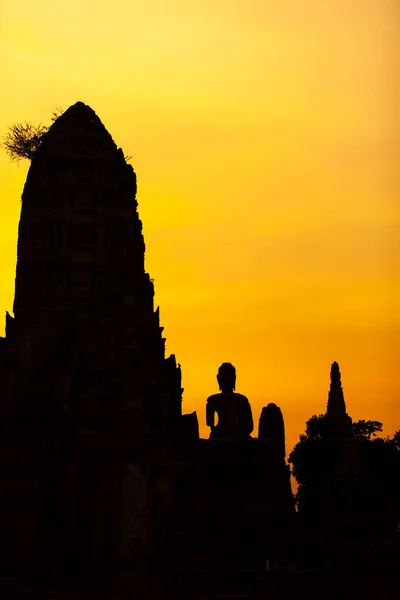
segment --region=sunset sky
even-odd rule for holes
[[[146,245],[146,267],[154,280],[169,353],[175,353],[183,369],[184,413],[197,410],[202,435],[206,436],[205,399],[217,390],[215,375],[221,362],[230,361],[237,367],[237,390],[251,399],[256,429],[261,407],[273,401],[283,409],[289,451],[312,414],[325,412],[331,362],[339,361],[348,411],[353,418],[382,419],[386,434],[400,428],[400,378],[396,374],[400,352],[400,227],[399,71],[400,5],[398,0],[112,0],[55,2],[48,0],[2,0],[0,11],[0,137],[11,124],[21,121],[49,124],[55,106],[67,107],[79,100],[91,106],[132,163],[138,177],[138,198]],[[0,310],[12,310],[20,197],[30,162],[12,163],[0,148]]]

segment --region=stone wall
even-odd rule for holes
[[[170,568],[203,568],[264,566],[267,558],[278,563],[288,561],[292,542],[290,538],[294,515],[294,503],[290,485],[290,473],[276,445],[254,439],[238,442],[226,440],[200,440],[175,461],[175,469],[180,469],[180,476],[176,478],[172,495],[172,500],[164,516],[166,527],[163,533],[163,556],[157,560]]]

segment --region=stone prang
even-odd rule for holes
[[[136,175],[93,110],[80,101],[63,113],[50,128],[33,158],[23,192],[18,237],[14,316],[6,315],[6,336],[0,342],[2,455],[4,459],[2,499],[6,518],[2,528],[2,564],[11,563],[17,555],[20,564],[43,560],[41,565],[76,560],[96,564],[111,557],[131,557],[140,552],[149,540],[150,514],[148,492],[150,467],[148,447],[152,439],[168,436],[181,426],[181,370],[173,355],[166,360],[158,309],[153,310],[154,286],[144,267],[145,247],[136,199]]]

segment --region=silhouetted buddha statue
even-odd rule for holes
[[[251,407],[247,397],[234,391],[236,382],[236,371],[234,366],[229,363],[223,363],[218,371],[217,379],[221,393],[212,395],[207,399],[206,414],[206,423],[211,429],[210,438],[232,438],[236,439],[249,438],[254,426],[253,421]],[[218,423],[214,425],[215,413],[217,413],[218,419]]]

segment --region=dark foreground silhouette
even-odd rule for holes
[[[79,102],[58,117],[29,150],[32,161],[23,192],[18,241],[14,317],[6,313],[6,337],[0,339],[0,540],[0,597],[120,598],[159,599],[164,598],[201,599],[223,597],[263,598],[372,597],[389,591],[398,572],[399,456],[398,436],[389,441],[372,438],[380,424],[363,421],[356,424],[347,416],[338,364],[334,362],[326,416],[311,419],[290,457],[299,485],[296,513],[285,455],[284,419],[275,403],[262,408],[257,437],[251,437],[254,427],[250,402],[235,391],[236,371],[230,363],[222,363],[217,376],[220,391],[206,400],[206,419],[211,439],[199,439],[197,414],[182,415],[181,369],[173,355],[166,359],[158,308],[154,310],[154,285],[144,268],[145,247],[137,208],[135,174],[92,109]]]

